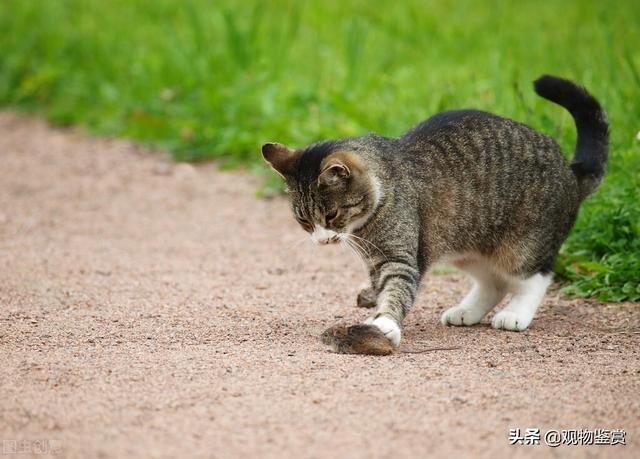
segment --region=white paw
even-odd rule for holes
[[[462,307],[457,306],[447,309],[441,316],[441,321],[443,325],[468,326],[476,324],[480,322],[484,316],[479,310],[475,309],[462,308]]]
[[[374,320],[374,316],[370,316],[364,320],[363,323],[363,324],[368,325],[372,325]]]
[[[372,321],[371,324],[379,328],[382,332],[392,343],[395,347],[399,346],[401,338],[401,331],[399,326],[393,319],[384,316],[380,316]]]
[[[513,311],[503,310],[496,314],[492,321],[493,328],[498,329],[502,329],[512,331],[523,331],[529,326],[533,318]]]

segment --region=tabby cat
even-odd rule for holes
[[[608,123],[602,107],[584,88],[559,77],[543,76],[533,83],[537,94],[568,109],[575,121],[578,135],[575,156],[569,164],[554,140],[519,122],[477,110],[448,111],[433,116],[396,139],[377,135],[319,142],[302,149],[293,149],[271,142],[262,147],[263,158],[285,179],[294,216],[316,244],[346,243],[357,249],[369,270],[370,285],[357,296],[357,305],[376,309],[361,325],[326,330],[322,340],[341,353],[388,354],[399,348],[402,322],[414,303],[423,274],[436,263],[449,263],[470,275],[474,286],[459,304],[441,314],[443,325],[466,326],[477,324],[509,294],[509,303],[492,318],[493,328],[519,332],[529,327],[550,283],[554,259],[575,220],[580,203],[595,190],[604,175],[608,152]]]

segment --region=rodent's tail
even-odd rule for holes
[[[542,97],[562,106],[570,112],[574,119],[577,130],[577,145],[571,167],[578,180],[582,200],[597,188],[604,175],[608,157],[609,129],[606,113],[596,99],[584,88],[568,80],[548,75],[543,75],[534,82],[534,87],[537,94]]]

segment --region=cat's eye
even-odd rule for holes
[[[325,218],[327,222],[329,222],[337,217],[338,213],[338,209],[335,210],[325,215]]]

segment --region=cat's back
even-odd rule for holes
[[[436,143],[440,141],[456,142],[469,146],[475,143],[490,140],[499,141],[520,139],[543,146],[558,149],[557,145],[554,140],[522,123],[484,111],[473,109],[464,109],[441,112],[420,123],[404,134],[401,138],[405,143],[425,144]]]
[[[522,179],[524,175],[531,179],[544,180],[558,174],[572,178],[568,162],[562,154],[558,144],[551,138],[522,123],[490,113],[478,110],[467,109],[442,112],[419,124],[399,138],[411,163],[427,163],[430,170],[450,176],[468,173],[473,171],[488,178],[505,174]]]
[[[412,140],[416,141],[426,137],[438,134],[455,128],[470,122],[475,124],[499,122],[502,118],[496,115],[484,111],[473,109],[460,109],[441,112],[429,118],[413,127],[401,137],[405,140]]]

